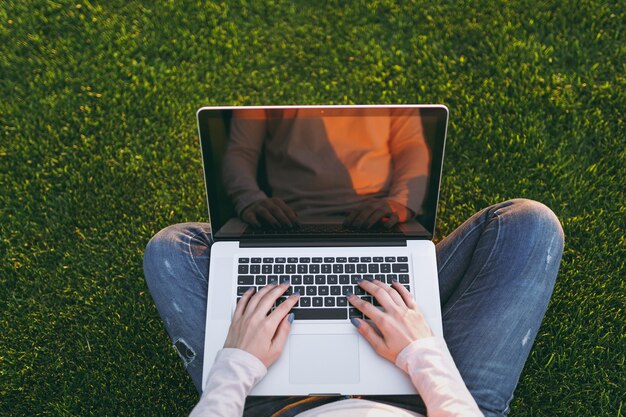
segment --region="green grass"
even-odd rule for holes
[[[202,105],[444,103],[451,111],[437,238],[445,236],[476,210],[504,199],[525,196],[548,204],[561,219],[566,235],[566,248],[554,296],[519,384],[511,409],[518,416],[622,416],[626,414],[625,333],[626,164],[624,3],[615,1],[509,2],[362,2],[263,1],[210,4],[197,1],[88,1],[0,0],[0,416],[185,415],[197,401],[196,393],[169,341],[143,280],[142,252],[150,236],[171,223],[206,220],[207,213],[194,111]]]

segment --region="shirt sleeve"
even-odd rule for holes
[[[267,369],[261,361],[251,354],[240,349],[230,348],[224,348],[218,352],[214,363],[210,371],[209,376],[201,397],[198,403],[191,412],[190,417],[208,416],[213,417],[230,417],[242,415],[246,397],[251,390],[267,373]]]
[[[263,111],[249,110],[242,114],[243,110],[234,111],[231,123],[230,136],[224,159],[223,173],[224,185],[238,215],[249,205],[260,200],[268,197],[260,188],[257,181],[257,172],[263,144],[267,131],[267,124]]]
[[[474,416],[484,416],[466,387],[458,370],[449,352],[444,340],[439,337],[432,336],[414,341],[401,351],[396,360],[396,365],[408,373],[416,389],[424,401],[427,408],[429,417]]]
[[[421,119],[415,112],[420,111],[415,109],[398,109],[391,113],[389,148],[392,159],[392,181],[388,198],[397,202],[412,210],[414,214],[421,214],[426,192],[430,167],[430,152],[425,139]]]

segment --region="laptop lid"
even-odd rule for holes
[[[382,244],[400,239],[432,239],[434,234],[449,109],[441,105],[378,105],[374,106],[272,106],[250,107],[204,107],[197,112],[208,204],[213,237],[216,241],[287,242],[326,240],[349,242],[364,239],[374,239]],[[256,227],[241,220],[241,214],[251,205],[269,198],[282,207],[283,203],[297,215],[299,227],[275,227],[261,215],[256,217],[261,225]],[[379,203],[390,199],[400,214],[393,227],[386,227],[391,216],[384,216],[370,227],[346,227],[342,224],[350,214],[358,210],[373,212]]]

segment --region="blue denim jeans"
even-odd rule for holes
[[[452,356],[467,387],[486,417],[507,415],[514,391],[549,302],[561,260],[564,239],[561,225],[552,211],[538,202],[524,199],[515,199],[491,206],[476,214],[436,245],[444,336]],[[169,226],[158,233],[148,243],[144,257],[144,272],[149,289],[175,349],[183,361],[197,389],[201,392],[209,256],[211,244],[210,225],[206,223],[186,223]],[[287,405],[302,401],[304,397],[247,397],[244,415],[271,415]],[[369,400],[384,402],[425,414],[424,406],[419,396],[367,396]],[[309,408],[346,397],[320,397],[312,399],[279,415],[288,416]]]

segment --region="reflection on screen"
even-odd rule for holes
[[[335,219],[345,227],[359,229],[391,229],[402,223],[409,222],[422,212],[428,186],[431,156],[425,137],[419,109],[411,108],[291,108],[287,109],[238,109],[233,111],[226,126],[227,138],[222,164],[222,185],[238,217],[247,224],[257,229],[297,228],[307,224],[332,223],[329,219]]]

